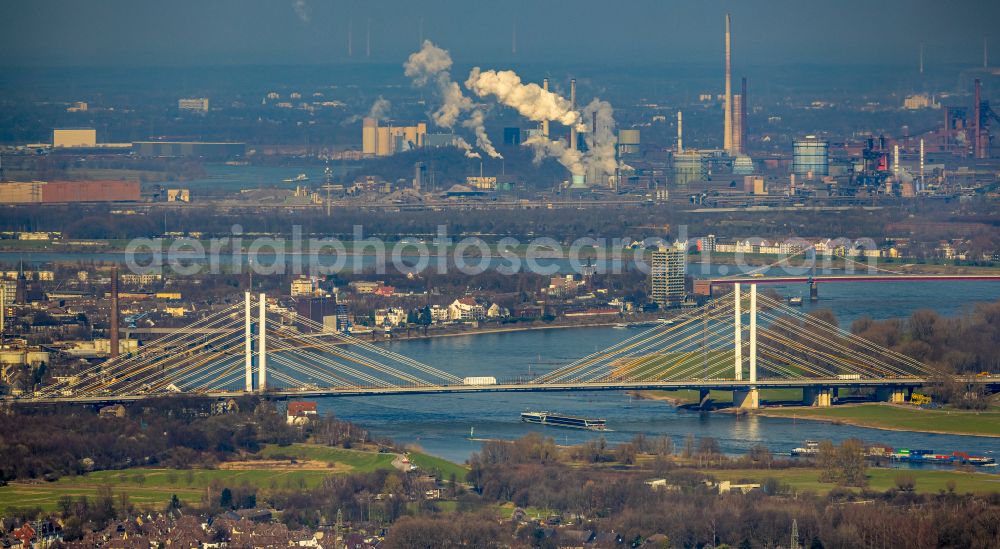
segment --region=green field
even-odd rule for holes
[[[860,426],[894,430],[963,434],[985,436],[1000,436],[1000,411],[977,412],[944,410],[928,410],[876,403],[867,403],[854,405],[843,405],[826,408],[797,407],[793,408],[760,410],[759,414],[767,416],[831,421]]]
[[[256,456],[261,459],[293,458],[297,460],[306,460],[337,464],[338,468],[349,467],[352,472],[368,472],[380,469],[391,469],[394,454],[386,453],[382,454],[369,451],[353,450],[309,444],[293,444],[288,446],[265,445]]]
[[[8,486],[0,487],[0,510],[12,507],[40,507],[47,510],[54,509],[63,495],[95,497],[100,486],[109,484],[116,494],[126,491],[132,503],[140,507],[161,507],[166,505],[174,493],[183,501],[198,503],[206,488],[214,483],[232,487],[248,484],[263,489],[297,489],[315,487],[330,473],[320,470],[208,470],[204,469],[182,470],[146,468],[121,471],[100,471],[74,477],[64,477],[55,482],[12,482]]]
[[[869,488],[876,491],[883,491],[896,487],[895,478],[901,474],[912,475],[916,481],[915,491],[921,493],[937,493],[946,489],[949,481],[954,481],[956,494],[970,493],[987,494],[1000,492],[1000,475],[942,470],[912,470],[904,469],[868,468]],[[816,469],[793,468],[780,470],[762,470],[758,469],[740,470],[707,470],[702,472],[713,476],[718,480],[761,482],[768,478],[773,478],[797,491],[811,491],[822,494],[838,487],[836,484],[819,482],[820,471]]]
[[[421,453],[412,452],[408,455],[412,464],[418,467],[422,471],[446,481],[453,475],[459,483],[464,482],[468,470],[466,467],[441,458]]]
[[[82,476],[66,476],[55,482],[34,481],[28,482],[16,481],[0,488],[0,511],[12,507],[40,507],[46,510],[56,509],[60,497],[66,496],[94,498],[100,486],[110,485],[116,495],[126,491],[132,503],[139,507],[164,507],[175,493],[182,501],[198,503],[209,486],[235,487],[247,484],[263,490],[302,489],[318,487],[326,476],[351,472],[369,472],[381,469],[393,469],[395,454],[353,450],[307,444],[295,444],[288,446],[266,445],[261,451],[240,464],[240,469],[222,468],[233,464],[221,464],[219,469],[191,469],[137,468],[119,471],[98,471]],[[410,453],[410,459],[415,465],[431,474],[438,472],[446,481],[453,472],[459,481],[464,481],[466,468],[448,461],[421,453]],[[256,466],[254,460],[269,460]],[[274,464],[285,460],[289,460],[287,464]]]

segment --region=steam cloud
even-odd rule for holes
[[[582,155],[579,151],[571,149],[561,141],[554,141],[540,135],[536,135],[529,138],[523,142],[523,146],[527,146],[532,148],[534,152],[534,163],[538,164],[546,158],[554,158],[574,175],[584,175],[586,170],[582,160]]]
[[[473,130],[476,136],[476,145],[492,158],[503,158],[495,149],[486,133],[484,125],[484,113],[479,109],[474,109],[470,114],[470,116],[462,125]]]
[[[466,141],[462,138],[457,136],[453,140],[453,145],[463,150],[466,157],[475,159],[482,158],[480,154],[472,150],[472,146]]]
[[[496,158],[502,157],[495,149],[485,130],[483,113],[472,100],[464,95],[459,84],[451,80],[450,72],[452,60],[448,51],[436,46],[429,40],[425,40],[418,52],[412,53],[404,64],[404,74],[413,80],[413,84],[418,87],[433,87],[441,99],[441,106],[430,115],[437,126],[452,129],[464,113],[470,113],[467,119],[462,123],[463,127],[472,129],[476,136],[477,146],[490,156]],[[465,145],[466,155],[474,154],[479,155],[471,151],[471,146],[462,138],[455,141]]]
[[[303,23],[309,23],[311,18],[311,10],[309,6],[305,0],[295,0],[291,3],[293,4],[293,8],[296,14]]]
[[[614,130],[615,126],[615,121],[613,117],[613,109],[610,103],[594,98],[582,111],[584,120],[591,120],[596,112],[596,128],[586,135],[585,140],[588,150],[584,157],[584,163],[588,173],[594,180],[592,184],[600,177],[614,173],[618,166],[617,155],[617,138]]]
[[[464,85],[480,98],[494,95],[499,103],[514,108],[523,116],[533,121],[555,121],[567,126],[578,123],[580,114],[572,109],[572,105],[568,100],[533,83],[523,84],[519,76],[514,71],[483,71],[478,67],[474,67]]]
[[[391,103],[380,95],[372,105],[369,111],[369,117],[381,120],[386,118],[391,108]]]

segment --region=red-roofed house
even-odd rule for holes
[[[308,422],[312,417],[318,417],[317,403],[312,401],[289,401],[287,409],[287,423],[290,425],[302,425]]]

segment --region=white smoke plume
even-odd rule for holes
[[[484,114],[478,107],[471,112],[468,119],[462,123],[463,127],[472,129],[475,133],[477,146],[492,158],[503,158],[501,154],[494,147],[485,130],[484,123]]]
[[[391,108],[391,104],[389,100],[387,100],[380,95],[374,102],[370,108],[368,116],[379,120],[384,120],[387,116]]]
[[[432,114],[432,118],[438,127],[452,128],[462,113],[470,110],[474,107],[470,98],[464,96],[458,84],[452,81],[448,78],[447,73],[442,73],[446,76],[441,80],[448,80],[439,82],[439,90],[442,100],[441,106]]]
[[[294,11],[300,20],[304,23],[309,23],[311,19],[311,10],[306,0],[295,0],[292,2]]]
[[[491,70],[483,71],[478,67],[474,67],[465,83],[466,87],[476,95],[482,98],[492,95],[496,97],[499,103],[514,108],[523,116],[533,121],[539,122],[545,120],[558,122],[569,127],[579,122],[579,113],[573,110],[570,101],[533,83],[523,84],[519,76],[513,71],[497,71]]]
[[[404,64],[405,75],[413,80],[413,84],[418,87],[433,86],[441,99],[441,106],[430,115],[436,125],[443,128],[452,128],[464,113],[469,112],[469,118],[463,122],[462,126],[473,130],[476,136],[477,146],[490,156],[496,158],[501,157],[494,147],[485,130],[483,112],[475,106],[472,100],[464,95],[459,84],[451,80],[450,71],[453,63],[448,51],[436,46],[429,40],[425,40],[422,45],[420,51],[412,53]],[[467,146],[466,155],[471,153],[471,148],[465,140],[460,141]]]
[[[467,158],[481,158],[480,154],[472,150],[472,146],[466,141],[462,137],[455,136],[453,140],[453,145],[462,150]]]
[[[584,156],[583,161],[588,177],[593,179],[592,184],[602,177],[614,173],[617,167],[617,137],[615,131],[615,121],[613,117],[613,109],[610,103],[595,98],[582,110],[583,124],[592,121],[596,112],[597,128],[588,128],[585,140],[588,150]]]
[[[571,149],[561,141],[556,141],[550,140],[540,135],[536,135],[529,138],[523,142],[523,146],[528,146],[532,148],[534,152],[534,163],[539,164],[544,158],[554,158],[574,175],[583,175],[587,172],[582,160],[582,156],[579,151]]]
[[[443,73],[447,73],[452,65],[452,60],[448,51],[436,46],[429,40],[423,41],[420,51],[412,53],[404,64],[405,75],[413,80],[414,85],[421,87],[425,86],[432,80],[436,80]]]

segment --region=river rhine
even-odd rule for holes
[[[371,429],[376,436],[387,436],[399,442],[417,444],[428,452],[462,463],[482,442],[467,440],[473,427],[476,439],[514,439],[534,430],[553,437],[561,444],[577,444],[602,435],[611,443],[626,441],[640,433],[650,436],[668,435],[679,448],[687,435],[715,437],[725,453],[738,454],[761,442],[776,452],[787,452],[807,439],[839,441],[851,437],[895,447],[922,448],[951,452],[959,450],[1000,457],[1000,439],[992,438],[888,431],[810,421],[759,417],[735,417],[730,414],[687,412],[661,401],[631,399],[621,392],[566,393],[501,393],[333,398],[320,401],[321,414],[328,411]],[[476,335],[392,342],[390,346],[395,351],[460,376],[506,376],[536,374],[605,347],[636,333],[635,329],[581,328]],[[920,308],[930,308],[947,315],[957,314],[980,301],[1000,300],[1000,284],[991,282],[925,283],[842,283],[821,285],[819,307],[831,309],[844,327],[863,314],[878,319],[905,317]],[[602,433],[545,427],[520,423],[519,413],[527,409],[552,411],[607,419],[609,432]],[[799,295],[801,288],[776,288],[785,295]]]

